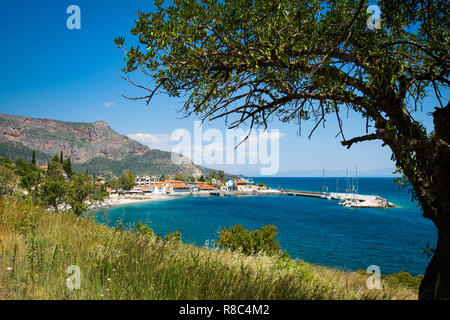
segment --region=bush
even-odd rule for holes
[[[408,272],[404,271],[400,271],[400,272],[394,274],[383,276],[381,277],[384,279],[394,285],[399,285],[404,286],[418,290],[421,282],[423,278],[423,275],[414,276],[412,275]]]
[[[181,240],[181,233],[177,231],[175,231],[171,233],[166,235],[164,239],[166,240],[164,241],[171,242],[169,241],[180,242]]]
[[[137,234],[138,235],[143,235],[149,237],[157,237],[158,241],[160,238],[160,236],[157,236],[150,227],[147,226],[142,224],[141,221],[138,221],[133,227],[133,233]]]
[[[224,227],[219,233],[220,237],[217,245],[218,247],[227,248],[233,250],[241,250],[244,254],[249,255],[255,254],[262,252],[270,256],[279,255],[284,257],[288,256],[285,251],[281,251],[281,247],[276,238],[278,234],[277,229],[274,225],[268,225],[256,230],[250,231],[246,229],[241,225],[238,224],[228,229]]]

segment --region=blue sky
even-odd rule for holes
[[[94,1],[73,0],[69,1],[53,0],[27,1],[2,3],[0,22],[0,37],[2,44],[0,55],[0,112],[33,117],[72,121],[92,122],[102,120],[108,122],[113,129],[122,134],[137,137],[147,137],[146,141],[151,147],[168,148],[170,135],[174,129],[183,128],[193,131],[194,117],[183,119],[177,111],[182,101],[162,95],[157,96],[149,107],[143,102],[127,101],[121,94],[133,96],[142,93],[117,76],[124,62],[122,51],[116,49],[113,39],[118,36],[124,36],[129,42],[131,37],[129,32],[133,26],[137,11],[148,11],[153,9],[152,1],[135,0],[119,1],[98,0]],[[353,169],[357,164],[361,173],[378,169],[394,169],[394,164],[390,159],[391,151],[386,147],[382,148],[380,142],[372,142],[355,145],[349,150],[341,146],[335,136],[338,131],[336,122],[331,116],[325,129],[319,129],[309,141],[307,137],[313,123],[305,124],[302,137],[297,135],[297,126],[272,122],[270,126],[283,132],[280,141],[280,171],[337,170]],[[351,112],[344,122],[345,133],[348,138],[364,133],[364,120]],[[81,30],[69,30],[66,26],[67,6],[77,4],[81,9]],[[248,165],[216,166],[237,173],[253,174],[258,167]],[[434,107],[434,100],[425,104],[425,111],[417,115],[418,120],[425,120],[426,127],[431,127],[431,119],[425,115]],[[224,130],[223,121],[217,120],[208,126]]]

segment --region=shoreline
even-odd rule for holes
[[[127,198],[107,199],[101,203],[98,207],[101,208],[110,207],[114,207],[130,205],[134,204],[151,202],[156,201],[162,201],[171,200],[177,198],[177,196],[163,195],[158,195],[154,196],[140,199]]]

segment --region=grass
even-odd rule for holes
[[[347,272],[291,260],[283,260],[262,255],[246,256],[238,252],[198,247],[175,241],[168,242],[101,225],[88,218],[78,218],[71,214],[56,214],[20,200],[0,199],[0,299],[213,299],[417,299],[417,290],[397,283],[393,286],[386,280],[381,290],[370,290],[366,288],[367,276],[356,272]],[[65,272],[70,265],[77,265],[81,271],[81,284],[79,290],[68,290],[66,279],[71,275]]]

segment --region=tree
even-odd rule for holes
[[[232,250],[240,250],[245,254],[250,255],[262,252],[271,256],[275,255],[286,256],[288,255],[280,249],[282,248],[276,238],[278,234],[276,227],[272,225],[264,226],[260,229],[250,231],[246,229],[241,225],[238,224],[227,229],[225,227],[219,232],[220,236],[217,246],[219,247],[228,248]]]
[[[62,166],[64,171],[69,179],[74,175],[74,172],[72,168],[72,165],[70,157],[64,161]]]
[[[380,140],[392,150],[392,158],[411,186],[413,197],[419,201],[425,218],[430,219],[437,228],[438,238],[434,254],[427,268],[419,293],[420,299],[449,298],[450,294],[450,142],[450,105],[443,96],[449,88],[449,53],[448,2],[440,0],[377,1],[382,13],[382,28],[370,30],[366,24],[372,20],[365,1],[305,1],[283,0],[240,1],[180,0],[164,9],[158,0],[155,13],[139,13],[132,34],[138,37],[141,47],[132,47],[126,51],[126,66],[122,69],[126,75],[138,69],[152,78],[154,86],[150,88],[136,83],[127,76],[126,80],[146,90],[146,94],[132,99],[144,99],[148,104],[157,91],[164,91],[171,96],[178,97],[187,94],[183,109],[189,114],[193,113],[205,120],[226,118],[230,128],[246,124],[252,129],[256,126],[266,127],[271,119],[276,118],[284,122],[294,122],[301,128],[302,121],[313,120],[310,135],[331,116],[335,116],[342,145],[349,148],[356,143],[372,140]],[[366,129],[366,135],[351,138],[345,137],[342,113],[346,108],[360,114]],[[412,115],[421,110],[426,95],[433,95],[435,101],[434,110],[428,113],[434,124],[434,130],[430,132]],[[123,48],[125,38],[119,37],[115,41],[119,48]]]
[[[131,190],[135,184],[135,178],[133,174],[129,171],[125,171],[122,175],[120,179],[121,183],[121,188],[124,190]]]
[[[225,174],[223,170],[219,170],[217,176],[219,180],[223,183],[227,181],[226,180]]]
[[[185,179],[185,178],[182,174],[178,173],[177,173],[174,178],[174,180],[180,181],[184,181]]]
[[[18,185],[18,179],[16,175],[14,173],[12,169],[1,163],[0,164],[0,196],[9,196],[13,194],[17,189]]]
[[[56,176],[47,176],[44,182],[40,188],[40,198],[43,204],[54,208],[57,213],[59,210],[59,206],[65,203],[66,199],[66,195],[68,186],[66,181],[62,175]]]
[[[32,160],[31,164],[34,165],[36,165],[36,155],[35,150],[33,150],[32,155]]]
[[[205,179],[203,175],[202,174],[198,180],[200,182],[205,182]]]
[[[101,203],[105,198],[105,194],[99,185],[95,185],[95,184],[90,176],[85,174],[79,174],[74,176],[70,181],[67,188],[67,194],[66,198],[67,202],[70,206],[72,211],[78,216],[85,212],[90,205],[97,205]]]

